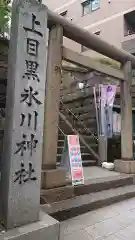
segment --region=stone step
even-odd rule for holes
[[[76,128],[83,128],[84,130],[84,126],[85,127],[93,131],[96,131],[97,133],[97,124],[95,118],[88,118],[90,119],[86,119],[83,121],[84,120],[76,121],[75,124]]]
[[[86,125],[85,123],[86,129],[84,128],[83,123],[81,124],[78,123],[78,125],[76,122],[75,127],[77,131],[80,135],[88,137],[89,140],[90,136],[92,140],[94,138],[91,134],[97,135],[97,130],[96,125],[97,124],[93,123],[93,127],[90,127],[86,126]],[[58,137],[58,141],[64,141],[64,135],[59,135]],[[74,134],[73,132],[64,131],[65,133],[65,135],[73,135],[71,134],[75,135]],[[96,139],[95,140],[96,142]],[[92,141],[93,143],[93,140]]]
[[[73,106],[69,109],[72,109],[70,110],[74,112],[73,113],[78,115],[81,114],[87,113],[90,112],[88,113],[96,111],[95,110],[95,108],[93,104],[90,105],[86,106],[75,107]]]
[[[45,201],[42,203],[40,204],[51,203],[56,202],[64,200],[78,196],[85,195],[96,192],[107,190],[114,188],[125,186],[129,185],[128,186],[133,184],[133,179],[132,175],[127,175],[123,174],[125,175],[112,176],[108,177],[104,177],[96,179],[97,178],[93,179],[86,180],[84,185],[76,186],[73,187],[71,184],[66,186],[61,187],[47,190],[43,189],[41,191],[41,196],[43,196]]]
[[[89,136],[91,134],[96,132],[96,127],[95,129],[93,128],[86,128],[89,130],[87,130],[82,127],[83,128],[80,127],[78,128],[77,129],[79,133],[79,134],[84,135],[85,135],[85,134]]]
[[[73,113],[77,115],[88,113],[93,114],[91,113],[95,112],[95,108],[93,104],[90,104],[87,106],[88,105],[84,106],[86,105],[82,106],[76,107],[74,105],[70,108]]]
[[[74,190],[73,186],[72,185],[68,185],[68,186],[61,187],[50,189],[41,189],[41,193],[40,204],[50,203],[57,202],[68,199],[75,197]]]
[[[88,167],[97,166],[97,160],[93,160],[95,159],[91,160],[93,159],[89,160],[82,159],[82,163],[83,167]],[[61,158],[58,158],[57,160],[57,164],[56,164],[58,168],[60,166],[60,162]],[[94,158],[93,156],[88,157],[91,158],[89,157]]]
[[[92,115],[89,115],[89,118],[88,115],[84,115],[86,116],[83,115],[79,117],[78,118],[81,123],[83,123],[80,125],[84,126],[82,125],[84,123],[85,127],[87,122],[88,123],[90,124],[91,122],[91,125],[95,125],[96,127],[96,116]],[[80,126],[79,122],[76,121],[76,125],[78,122],[79,126]]]
[[[97,133],[97,127],[96,116],[88,114],[84,114],[80,116],[79,115],[78,119],[76,118],[74,119],[74,123],[73,124],[77,131],[77,129],[84,129],[85,127],[91,130],[92,131],[96,131]],[[60,120],[60,121],[59,125],[61,129],[62,129],[65,134],[72,134],[71,129],[69,129],[69,126],[68,128],[63,120]],[[73,119],[74,117],[72,116],[68,116],[64,114],[65,115],[67,120],[72,124]]]
[[[93,103],[91,105],[90,103],[87,105],[83,104],[77,105],[79,106],[73,105],[75,104],[70,105],[70,107],[66,104],[64,104],[65,108],[65,109],[69,109],[70,111],[74,112],[74,114],[84,113],[91,112],[95,112],[95,107]],[[60,107],[60,111],[63,111],[64,110],[63,107]]]
[[[81,92],[77,93],[69,94],[63,97],[62,98],[63,103],[67,103],[65,104],[72,103],[73,104],[75,102],[81,102],[85,100],[85,99],[92,98],[94,99],[93,95],[92,95],[89,93],[84,93]]]
[[[95,157],[91,154],[93,153],[88,152],[90,153],[86,152],[81,152],[82,161],[88,160],[86,161],[91,161],[92,157],[93,158]],[[58,150],[57,157],[57,161],[60,161],[62,156],[62,149],[61,152]],[[94,148],[93,150],[96,152],[97,152]]]
[[[58,146],[62,146],[63,148],[64,144],[64,139],[58,139]]]
[[[57,154],[62,154],[63,148],[63,146],[58,146],[57,149]]]
[[[83,159],[82,163],[83,167],[88,167],[97,166],[97,160],[93,160],[95,159],[91,160],[93,159],[89,160]],[[91,158],[89,157],[94,158],[93,156],[92,156],[92,155],[88,157]]]
[[[83,133],[83,137],[85,141],[89,144],[96,143],[98,144],[97,136],[95,136],[95,138],[91,135],[84,135]]]
[[[42,205],[43,212],[44,211],[58,220],[61,221],[80,215],[92,210],[118,202],[134,197],[135,197],[135,185],[129,185],[131,186],[126,186],[120,187],[113,189],[105,190],[98,192],[96,192],[79,196],[77,196],[73,198],[50,204],[49,204]]]
[[[91,155],[93,155],[91,153],[87,151],[88,152],[83,152],[81,153],[82,159],[87,160],[89,160]],[[94,148],[94,150],[95,150],[95,149]]]
[[[68,104],[70,103],[77,102],[81,101],[80,102],[85,101],[85,99],[93,99],[94,101],[94,96],[92,92],[88,91],[86,92],[77,92],[69,94],[66,95],[62,97],[64,103],[68,103]],[[131,92],[133,97],[135,97],[135,92],[132,86]],[[120,95],[119,96],[119,92],[118,94],[117,92],[116,99],[118,99]]]
[[[89,96],[89,98],[85,99],[86,98],[82,99],[79,99],[78,101],[67,103],[65,103],[65,107],[66,106],[71,109],[73,109],[77,107],[82,107],[86,106],[84,107],[91,105],[89,106],[93,105],[94,108],[95,103],[93,98]],[[120,105],[120,96],[119,96],[115,98],[114,105]],[[135,107],[135,92],[132,92],[132,106]]]
[[[62,134],[58,134],[58,140],[63,140],[64,142],[65,137],[66,136]]]
[[[88,113],[83,114],[78,117],[80,121],[84,121],[88,119],[90,119],[94,121],[96,121],[96,117],[95,116],[90,114],[90,112]]]
[[[57,153],[57,162],[60,162],[62,157],[62,154],[61,153]]]
[[[96,142],[92,142],[90,145],[90,147],[94,149],[95,150],[97,150],[98,144]],[[88,152],[88,150],[85,146],[80,144],[81,149],[81,153],[86,152]]]
[[[83,155],[82,153],[82,163],[83,167],[86,167],[97,166],[97,160],[93,158],[95,157],[91,154],[89,154]],[[60,162],[62,158],[62,153],[60,154],[61,153],[57,154],[57,166],[60,166]]]
[[[94,103],[94,99],[92,98],[87,98],[89,99],[84,99],[84,100],[72,103],[73,102],[66,104],[65,102],[65,106],[69,107],[67,108],[72,108],[73,106],[73,108],[77,107],[81,107],[93,105]]]

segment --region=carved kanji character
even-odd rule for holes
[[[20,142],[16,143],[17,149],[14,154],[22,153],[21,154],[21,156],[24,156],[24,152],[26,151],[27,147],[27,143],[26,139],[27,137],[24,133],[22,136],[23,140]]]
[[[31,180],[32,181],[34,181],[38,179],[34,176],[32,176],[35,171],[33,167],[31,161],[29,164],[28,170],[27,168],[26,170],[23,162],[23,160],[20,165],[20,170],[19,170],[15,172],[16,179],[15,177],[14,183],[17,182],[19,182],[20,185],[27,182]]]
[[[37,57],[38,56],[38,52],[39,42],[37,40],[29,38],[27,38],[27,53],[32,56],[36,56]]]
[[[24,182],[27,182],[31,180],[32,181],[34,181],[38,179],[34,176],[32,176],[34,172],[35,174],[35,171],[33,167],[31,162],[29,162],[29,166],[27,171],[25,172],[27,173],[25,177]]]
[[[33,111],[34,115],[30,113],[28,113],[27,120],[27,126],[30,127],[31,127],[32,117],[34,121],[34,130],[38,129],[37,128],[37,120],[38,114],[35,110],[34,113]],[[21,114],[21,121],[20,126],[24,126],[25,118],[26,120],[26,115],[25,114]]]
[[[22,137],[22,141],[21,141],[17,143],[16,142],[17,150],[13,153],[15,154],[19,154],[19,152],[21,156],[24,156],[24,151],[25,153],[27,149],[30,150],[30,156],[32,156],[33,150],[37,148],[36,147],[38,142],[37,138],[36,140],[34,134],[31,134],[30,136],[30,140],[28,140],[27,135],[23,134]]]
[[[21,94],[21,101],[19,102],[26,102],[29,107],[32,106],[32,102],[34,101],[35,103],[39,105],[42,104],[36,97],[39,93],[37,92],[39,91],[33,91],[33,89],[30,85],[29,89],[24,89],[24,93]],[[26,101],[27,100],[29,101]]]
[[[37,149],[36,148],[38,141],[37,139],[36,141],[34,134],[31,134],[31,139],[28,141],[27,142],[28,149],[30,150],[30,155],[31,157],[33,153],[33,149]]]
[[[36,61],[30,61],[26,60],[25,63],[26,61],[26,65],[27,71],[24,73],[23,78],[26,78],[27,77],[29,81],[32,77],[33,80],[37,80],[39,82],[40,81],[37,73],[36,72],[39,65]]]
[[[31,28],[23,27],[25,31],[29,32],[27,31],[32,32],[42,37],[43,37],[43,34],[39,31],[36,30],[36,27],[41,27],[41,26],[40,22],[36,20],[36,15],[32,13],[32,27]]]

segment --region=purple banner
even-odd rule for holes
[[[101,104],[103,104],[103,106],[110,106],[112,107],[113,105],[116,93],[117,86],[115,85],[102,85],[101,88]]]
[[[101,110],[101,135],[103,135],[108,138],[111,138],[113,133],[113,112],[112,110],[115,98],[117,86],[115,85],[101,85],[101,106],[100,112]]]

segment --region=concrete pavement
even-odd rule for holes
[[[133,199],[128,200],[115,204],[106,207],[93,211],[87,213],[74,218],[68,220],[61,223],[61,233],[60,240],[134,240],[135,238],[135,198],[131,198]]]

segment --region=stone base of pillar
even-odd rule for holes
[[[116,160],[114,161],[114,165],[115,171],[122,173],[133,174],[135,174],[135,161],[133,160],[123,160],[119,159],[121,160]]]
[[[11,230],[5,232],[1,232],[0,235],[0,239],[2,240],[6,239],[7,240],[20,240],[24,239],[27,240],[31,240],[35,239],[42,240],[46,239],[47,240],[59,240],[60,230],[60,223],[45,213],[41,211],[40,216],[40,220],[37,222],[30,224],[25,225],[21,227],[15,228]]]
[[[50,189],[63,186],[66,186],[68,182],[67,182],[66,178],[66,174],[67,174],[65,169],[61,168],[57,168],[59,169],[46,170],[42,170],[41,175],[41,188],[44,189]]]
[[[41,205],[43,205],[47,203],[52,203],[61,201],[73,198],[74,196],[75,198],[74,187],[71,185],[66,185],[68,186],[59,187],[51,189],[42,189],[41,192]]]

